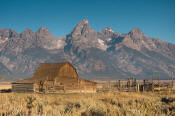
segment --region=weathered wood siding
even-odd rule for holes
[[[46,64],[41,64],[35,71],[33,78],[36,79],[47,80],[47,79],[51,80],[56,76],[59,69],[60,68],[59,65],[53,64],[48,65]]]
[[[32,83],[12,83],[12,92],[34,92],[34,84]]]
[[[69,77],[78,78],[78,75],[75,68],[73,68],[73,66],[68,63],[66,64],[60,68],[59,72],[58,73],[58,77]]]

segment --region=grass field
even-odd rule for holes
[[[175,115],[175,93],[163,92],[165,93],[155,93],[147,92],[143,93],[121,92],[117,92],[115,93],[103,93],[85,94],[81,93],[77,94],[36,94],[14,93],[0,93],[0,112],[7,112],[13,116],[20,116],[24,115],[29,116],[171,116]]]

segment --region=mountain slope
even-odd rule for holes
[[[114,31],[109,27],[97,32],[91,28],[89,23],[87,19],[83,19],[80,23],[76,25],[72,32],[62,38],[57,38],[52,35],[47,28],[41,27],[37,32],[27,29],[20,34],[10,29],[0,29],[0,62],[2,63],[0,66],[1,69],[7,71],[0,72],[0,74],[10,75],[14,77],[21,77],[32,76],[33,72],[40,63],[47,62],[57,62],[68,61],[72,63],[77,69],[80,76],[90,79],[96,79],[109,78],[113,79],[120,78],[126,78],[132,76],[139,78],[148,78],[155,74],[159,74],[162,79],[168,79],[175,75],[175,45],[170,43],[164,42],[158,39],[154,39],[146,36],[139,28],[135,28],[126,34],[120,34]]]
[[[12,74],[10,70],[7,69],[9,68],[6,68],[1,62],[0,64],[0,73],[1,75],[0,76],[7,75],[5,76],[10,75]]]

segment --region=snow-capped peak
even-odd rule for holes
[[[107,27],[103,30],[110,32],[115,32],[109,27]]]
[[[98,48],[105,51],[107,48],[108,47],[103,40],[99,39],[98,40],[99,45]]]
[[[9,38],[5,38],[0,40],[0,44],[5,43],[8,39]],[[1,36],[0,35],[0,37],[1,37]]]

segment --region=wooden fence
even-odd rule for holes
[[[151,92],[158,91],[175,91],[175,87],[173,83],[173,81],[169,80],[159,80],[159,78],[154,80],[153,79],[153,78],[146,80],[136,80],[136,78],[130,78],[126,79],[120,80],[107,81],[103,81],[99,82],[98,80],[97,88],[98,92],[113,91],[121,91],[132,92],[136,92],[153,91]]]

